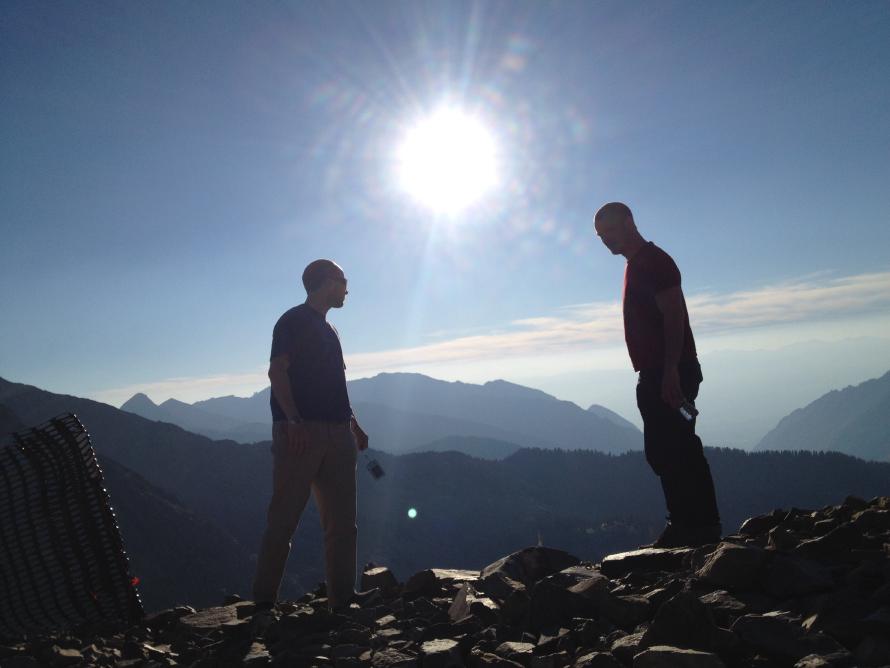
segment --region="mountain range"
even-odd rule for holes
[[[371,452],[387,472],[378,482],[359,469],[359,563],[387,563],[401,577],[433,565],[476,568],[502,555],[539,541],[593,559],[650,541],[663,524],[663,499],[641,451],[610,454],[585,450],[522,448],[493,461],[451,451],[393,455],[382,451]],[[90,431],[131,558],[149,609],[184,601],[197,605],[217,604],[223,593],[235,591],[249,596],[248,586],[269,496],[271,460],[268,442],[249,445],[211,440],[170,424],[150,420],[94,401],[50,392],[0,379],[0,415],[11,428],[37,424],[63,412],[74,411]],[[777,506],[820,507],[843,495],[875,496],[890,487],[890,464],[869,462],[835,453],[766,452],[754,453],[725,449],[708,449],[724,524],[731,527],[746,517]],[[303,592],[323,578],[321,529],[315,505],[309,505],[297,533],[282,592],[288,598]],[[480,447],[478,438],[469,447]]]
[[[485,450],[461,450],[484,440],[513,443],[513,450],[523,447],[585,449],[616,453],[642,448],[642,435],[636,426],[605,407],[594,405],[586,411],[572,402],[562,401],[543,392],[504,381],[492,381],[481,385],[437,380],[420,374],[397,373],[350,381],[348,389],[354,410],[365,430],[372,435],[374,447],[395,454],[440,449],[442,440],[457,437],[473,437],[463,442],[451,441],[451,446],[474,456],[486,456]],[[245,398],[227,396],[187,404],[171,398],[157,406],[145,394],[137,394],[122,405],[121,409],[149,419],[169,422],[212,438],[226,438],[244,443],[269,439],[271,420],[269,406],[270,388]],[[504,448],[495,448],[496,453],[505,453]]]
[[[756,447],[757,450],[791,449],[796,450],[838,451],[866,459],[890,462],[890,371],[882,376],[859,384],[830,392],[783,418],[775,428],[768,432]]]

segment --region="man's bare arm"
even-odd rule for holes
[[[289,358],[287,354],[274,357],[271,359],[268,374],[271,384],[271,390],[279,406],[289,420],[300,420],[301,418],[296,408],[292,394],[287,370],[290,364]]]
[[[686,314],[683,294],[680,285],[658,292],[655,296],[656,303],[663,316],[664,344],[664,361],[662,391],[662,399],[674,408],[678,408],[685,400],[680,384],[678,367],[682,353],[685,334],[685,322]]]
[[[291,449],[296,455],[300,455],[305,449],[308,442],[308,433],[294,402],[287,370],[289,366],[289,358],[286,354],[272,358],[268,373],[271,383],[272,393],[288,420],[287,428],[288,434],[288,441]]]

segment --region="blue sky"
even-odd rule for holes
[[[343,266],[351,283],[346,308],[330,316],[342,334],[351,376],[406,369],[476,382],[498,377],[524,382],[582,404],[597,401],[635,418],[617,307],[623,265],[592,236],[591,215],[603,201],[622,199],[633,208],[642,233],[673,254],[681,269],[702,356],[729,351],[774,350],[823,341],[863,380],[886,371],[890,292],[890,7],[886,2],[806,2],[678,2],[72,3],[4,2],[0,8],[0,215],[3,243],[0,247],[0,375],[17,381],[119,403],[140,387],[158,400],[173,396],[186,400],[262,388],[272,326],[279,314],[304,298],[298,275],[311,259],[330,256]],[[394,155],[408,127],[444,104],[462,108],[488,126],[498,150],[499,186],[456,217],[435,215],[398,188]],[[831,389],[799,380],[794,398]]]

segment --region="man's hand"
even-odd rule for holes
[[[306,449],[308,442],[308,431],[306,425],[301,422],[288,422],[288,441],[290,449],[295,455],[300,456]]]
[[[355,438],[357,446],[359,451],[363,451],[367,449],[369,444],[369,437],[360,426],[354,416],[350,421],[350,427]]]
[[[661,397],[663,401],[674,409],[678,409],[684,403],[685,399],[681,386],[678,370],[676,366],[670,366],[664,369],[662,384]]]

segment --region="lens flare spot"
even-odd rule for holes
[[[418,513],[419,512],[413,507],[408,509],[407,514],[409,518],[409,519],[413,519],[417,517]]]

